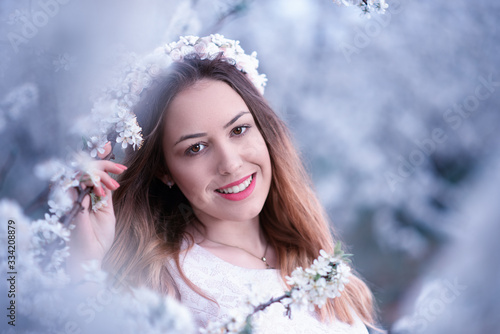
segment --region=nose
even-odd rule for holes
[[[219,175],[228,175],[233,174],[238,171],[241,166],[242,166],[243,162],[242,158],[237,148],[229,145],[219,148],[218,156],[218,160],[217,165]]]

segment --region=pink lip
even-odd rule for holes
[[[226,185],[218,189],[224,189],[241,184],[243,182],[248,179],[251,175],[249,175],[239,180],[232,183]]]
[[[229,194],[216,192],[217,194],[226,199],[234,201],[239,201],[244,199],[248,197],[253,191],[255,187],[256,181],[256,173],[255,173],[250,184],[244,191],[237,193]],[[228,188],[228,187],[240,184],[241,183],[250,177],[250,175],[238,181],[232,183],[223,187],[222,189]]]

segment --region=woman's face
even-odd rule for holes
[[[246,221],[257,218],[262,209],[269,192],[271,180],[271,168],[270,157],[265,142],[256,125],[253,117],[242,98],[225,82],[205,79],[184,90],[175,97],[166,112],[164,151],[170,175],[165,177],[164,181],[169,179],[175,182],[190,203],[198,219],[204,223],[215,220],[234,221]]]

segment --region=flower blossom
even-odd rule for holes
[[[93,136],[88,140],[87,141],[87,145],[88,149],[90,152],[90,156],[94,158],[96,157],[98,153],[102,155],[105,151],[104,147],[108,141],[106,136],[105,135],[101,135],[99,136]]]
[[[313,310],[315,305],[320,308],[326,303],[329,298],[335,298],[340,296],[340,292],[343,291],[345,285],[349,282],[348,278],[351,274],[350,267],[346,265],[341,256],[328,254],[322,249],[318,258],[314,260],[312,265],[305,270],[300,267],[294,270],[291,275],[286,277],[287,283],[291,286],[290,299],[285,302],[287,305],[291,304],[300,307],[307,305]]]
[[[356,6],[360,7],[361,11],[369,18],[371,12],[376,12],[381,14],[385,13],[385,10],[389,7],[385,0],[369,0],[365,1],[359,0],[333,0],[334,3],[348,7],[351,6]]]
[[[54,191],[51,193],[50,198],[48,202],[50,212],[55,214],[58,217],[62,217],[66,212],[70,210],[73,204],[73,201],[65,190],[59,187],[55,187]]]

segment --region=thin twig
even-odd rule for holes
[[[272,298],[267,302],[259,305],[256,307],[254,309],[253,313],[250,314],[250,316],[254,315],[256,313],[265,309],[269,306],[274,303],[279,302],[284,299],[289,297],[288,294],[285,294],[279,297],[273,298]]]
[[[61,218],[61,222],[67,229],[74,218],[79,212],[83,210],[83,206],[82,204],[83,200],[86,195],[89,195],[93,188],[92,187],[88,187],[84,189],[80,185],[76,188],[78,195],[77,199],[74,202],[73,206],[70,211]]]

